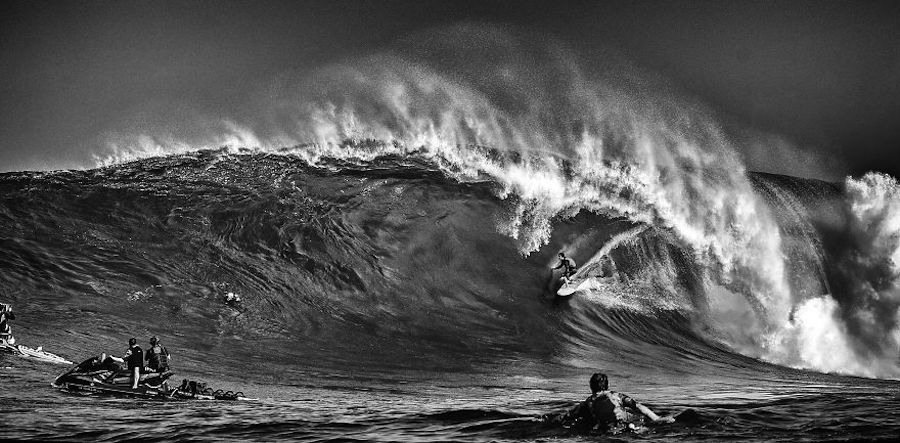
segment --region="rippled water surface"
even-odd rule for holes
[[[55,371],[39,363],[4,357],[0,390],[0,407],[4,411],[4,438],[44,440],[120,441],[134,439],[168,441],[218,441],[223,439],[329,441],[533,441],[537,440],[586,441],[610,436],[579,436],[546,422],[543,416],[570,407],[585,394],[580,377],[549,378],[458,374],[421,374],[405,382],[350,376],[328,380],[312,379],[304,386],[278,386],[222,381],[204,377],[219,386],[240,389],[259,400],[237,401],[174,401],[134,400],[66,394],[52,389],[47,381]],[[706,383],[689,377],[671,378],[672,385],[662,384],[664,376],[638,386],[635,380],[626,380],[622,388],[664,414],[691,407],[700,413],[700,422],[689,425],[669,425],[640,433],[614,436],[619,439],[652,439],[688,441],[748,440],[755,441],[812,441],[857,439],[894,439],[900,430],[900,420],[890,412],[900,404],[900,385],[893,383],[812,376],[791,381],[755,380],[742,387],[735,380]]]

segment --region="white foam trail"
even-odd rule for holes
[[[626,310],[633,312],[651,315],[663,311],[675,311],[689,309],[677,294],[660,294],[660,289],[658,285],[652,283],[657,276],[639,276],[624,282],[613,277],[597,278],[591,278],[578,287],[584,292],[579,292],[579,297],[589,300],[608,309]]]
[[[648,229],[648,225],[641,225],[612,236],[595,254],[582,265],[579,272],[586,276],[601,275],[602,262],[603,258],[608,256],[609,252],[627,242],[635,239],[642,233]]]

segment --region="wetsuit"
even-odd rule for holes
[[[107,371],[113,371],[112,378],[120,371],[125,370],[119,363],[115,361],[113,357],[103,354],[78,366],[77,371],[80,372]]]
[[[552,269],[564,268],[564,277],[570,277],[575,274],[577,270],[575,262],[570,258],[566,257],[561,259],[559,264]]]
[[[106,358],[99,361],[96,367],[97,370],[106,370],[111,371],[115,374],[123,370],[122,366],[111,357],[107,356]]]
[[[138,345],[134,345],[127,350],[123,357],[126,362],[128,371],[132,372],[134,368],[138,368],[143,369],[144,355],[142,348]]]
[[[643,416],[637,409],[636,402],[626,395],[611,391],[600,391],[590,396],[566,415],[564,422],[569,427],[584,432],[595,432],[599,433],[622,430],[630,424],[642,423]]]
[[[144,355],[142,348],[138,345],[135,344],[129,348],[123,356],[126,362],[132,385],[132,389],[136,389],[138,386],[140,375],[143,371]]]
[[[164,372],[169,369],[168,361],[169,357],[169,354],[166,348],[158,344],[148,349],[146,353],[147,366],[152,370],[156,372]]]

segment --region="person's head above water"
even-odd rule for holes
[[[565,258],[565,253],[561,251],[561,252],[558,253],[558,257],[562,259],[563,258]]]
[[[130,338],[129,341],[129,346],[135,346],[137,343],[137,339],[135,338]]]
[[[156,336],[152,336],[150,339],[150,344],[152,345],[156,345],[159,341],[158,337]]]
[[[589,382],[592,393],[596,393],[601,391],[605,391],[609,389],[608,380],[607,376],[602,373],[594,373],[591,377]]]

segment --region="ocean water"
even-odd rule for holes
[[[323,155],[317,146],[269,152],[222,149],[155,157],[84,171],[0,174],[0,300],[15,305],[14,331],[21,345],[39,346],[77,362],[102,352],[121,355],[133,335],[143,344],[156,334],[173,355],[174,379],[205,380],[211,387],[244,392],[249,401],[160,401],[72,395],[52,389],[50,382],[67,368],[0,353],[0,406],[4,438],[47,441],[198,440],[405,441],[588,441],[597,440],[758,441],[891,440],[900,435],[896,334],[891,315],[894,286],[889,231],[878,227],[892,215],[891,178],[873,175],[836,184],[749,172],[725,185],[734,198],[693,197],[695,214],[681,214],[626,166],[602,163],[603,177],[556,158],[561,173],[518,180],[515,171],[534,167],[529,159],[473,146],[477,172],[463,168],[460,158],[401,151],[390,143],[366,142],[331,148],[354,156]],[[578,435],[548,419],[588,396],[587,378],[595,371],[608,373],[613,389],[628,394],[664,415],[694,408],[700,420],[611,436]],[[569,298],[556,298],[555,255],[563,249],[585,270],[587,288]],[[703,216],[701,202],[724,202],[712,208],[725,222]],[[222,299],[230,291],[242,296],[241,307],[227,306]],[[747,217],[742,208],[750,202],[759,206]],[[771,225],[751,226],[753,219],[766,219]],[[685,186],[694,193],[719,189]]]

